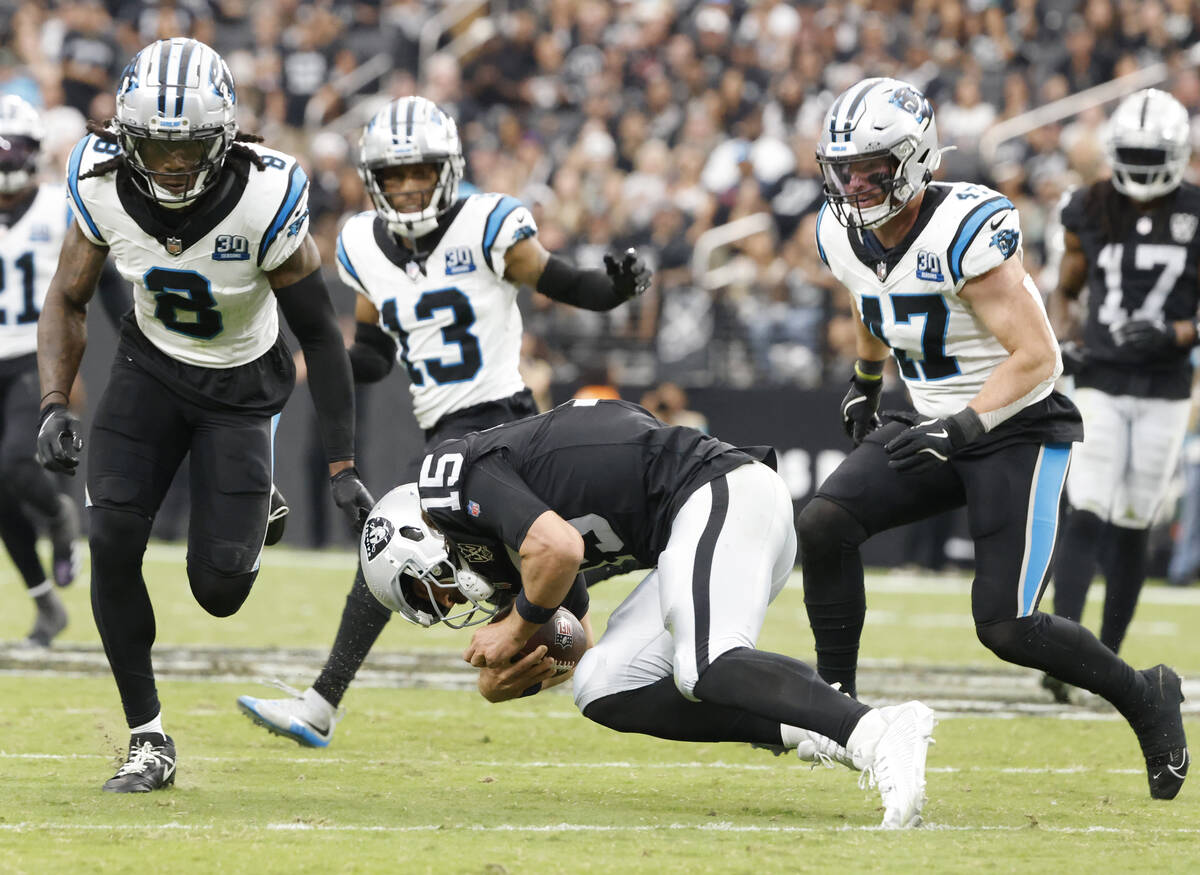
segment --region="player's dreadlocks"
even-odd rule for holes
[[[1087,215],[1099,215],[1101,228],[1107,240],[1122,240],[1131,233],[1135,222],[1142,214],[1140,210],[1130,209],[1130,200],[1119,192],[1108,178],[1092,184],[1085,194],[1084,208]],[[1155,205],[1155,209],[1162,209],[1164,201]]]
[[[263,142],[261,136],[240,132],[235,135],[235,141],[229,151],[246,159],[259,170],[265,170],[266,166],[260,154],[241,144],[248,142]],[[103,176],[119,168],[126,160],[123,152],[96,165],[92,169],[80,175],[79,180]],[[105,142],[120,144],[117,135],[109,126],[112,122],[102,124],[88,119],[87,131]]]

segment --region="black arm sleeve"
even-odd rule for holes
[[[582,270],[551,254],[537,285],[537,291],[554,300],[584,309],[596,311],[610,310],[624,303],[624,299],[617,295],[606,272],[602,270]]]
[[[306,361],[309,387],[317,413],[327,460],[331,462],[353,459],[355,414],[353,385],[349,361],[326,286],[319,269],[295,283],[275,290],[283,315],[299,342]]]
[[[348,351],[354,383],[373,383],[383,379],[393,369],[397,349],[395,340],[375,323],[357,322],[354,344]]]
[[[131,287],[121,275],[110,258],[105,260],[97,285],[97,291],[103,310],[113,327],[119,331],[121,318],[132,308],[132,294]]]

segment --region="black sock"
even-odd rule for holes
[[[33,524],[22,510],[18,498],[8,490],[0,487],[0,538],[3,542],[27,588],[32,588],[44,582],[47,578],[36,550],[37,533]]]
[[[812,730],[844,746],[854,727],[869,708],[831,687],[807,664],[784,655],[742,647],[726,652],[711,664],[695,687],[694,694],[702,700],[758,715],[776,722]]]
[[[1108,542],[1111,547],[1111,556],[1106,565],[1106,588],[1100,640],[1115,653],[1118,651],[1134,615],[1141,590],[1145,581],[1148,559],[1149,529],[1129,529],[1111,525]]]
[[[371,593],[359,568],[345,605],[333,647],[321,672],[312,688],[336,708],[391,616],[391,612],[384,608]]]
[[[673,678],[668,677],[638,689],[612,694],[594,701],[583,709],[585,717],[618,732],[636,732],[670,740],[694,742],[740,742],[773,745],[781,745],[780,722],[752,714],[742,710],[702,701],[694,702],[684,697],[675,686]]]
[[[1088,511],[1073,509],[1067,514],[1062,533],[1055,548],[1054,573],[1054,612],[1060,616],[1077,621],[1082,617],[1087,592],[1095,573],[1100,545],[1100,541],[1105,525],[1097,515]]]

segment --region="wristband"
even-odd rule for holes
[[[554,607],[542,607],[529,601],[523,589],[516,596],[514,608],[518,615],[526,621],[540,626],[549,621],[558,609]]]
[[[64,392],[60,390],[52,390],[41,397],[39,404],[44,403],[46,399],[54,395],[62,395],[65,401],[69,402],[69,396]]]
[[[882,374],[884,366],[885,360],[875,361],[870,361],[856,360],[854,368],[855,377],[859,379],[871,381],[878,381],[882,379]]]

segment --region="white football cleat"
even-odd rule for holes
[[[872,742],[868,738],[855,753],[854,760],[864,762],[864,773],[860,782],[879,788],[885,810],[882,826],[887,829],[899,829],[919,826],[926,797],[925,768],[928,748],[936,721],[933,710],[916,700],[895,707],[882,733]]]
[[[336,725],[343,713],[342,709],[336,709],[311,687],[302,693],[277,681],[274,684],[292,695],[287,698],[275,699],[265,699],[248,696],[240,696],[237,701],[240,710],[256,723],[264,727],[272,733],[293,739],[301,745],[311,747],[326,747],[330,742]]]

